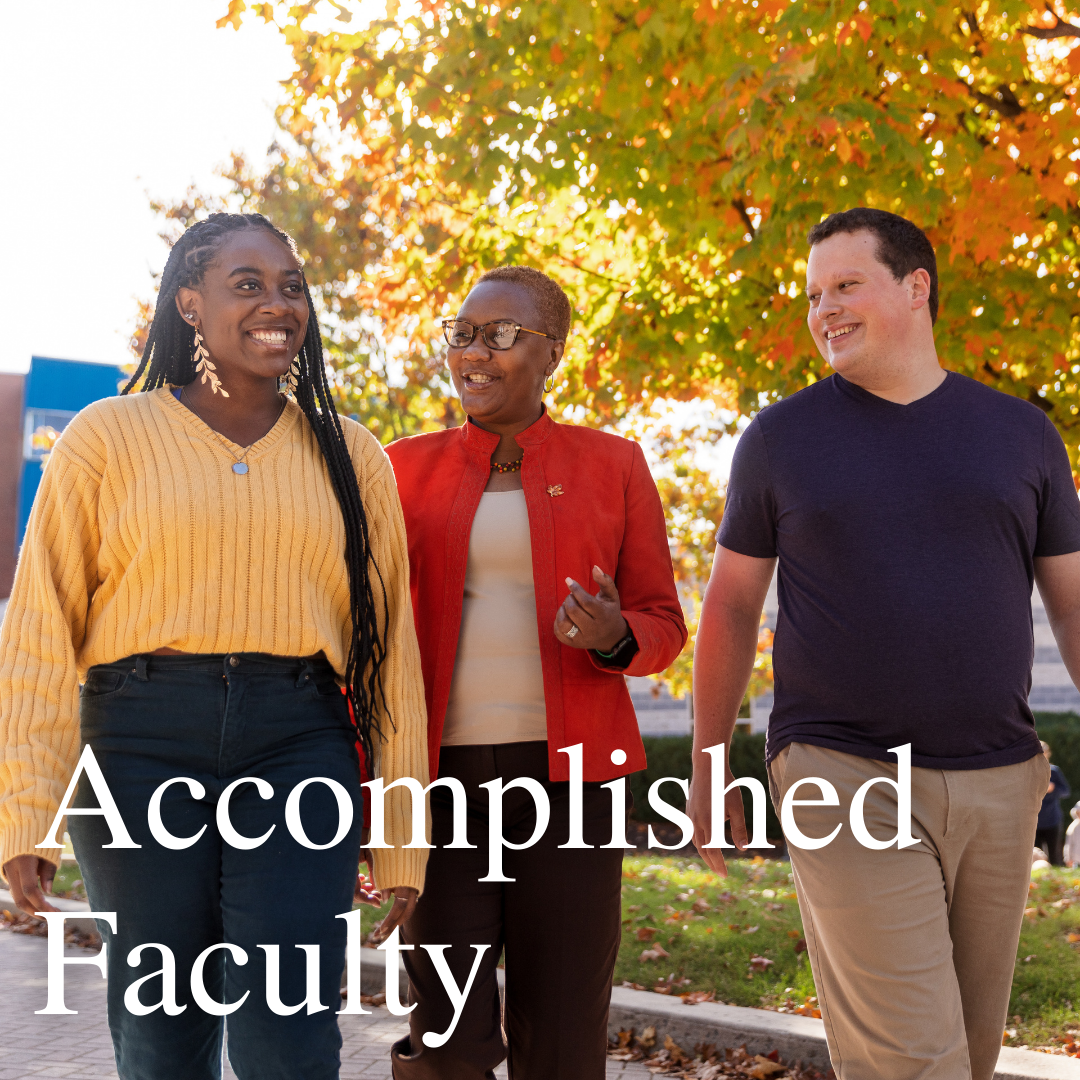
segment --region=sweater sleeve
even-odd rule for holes
[[[384,696],[378,715],[380,734],[372,736],[375,760],[372,772],[387,784],[405,777],[413,777],[426,787],[429,777],[426,704],[420,658],[412,611],[407,541],[402,509],[390,460],[372,435],[365,432],[361,451],[365,461],[358,468],[368,520],[371,549],[378,575],[373,574],[372,587],[377,603],[384,594],[389,615],[386,630],[386,655],[381,674]],[[373,850],[375,883],[381,888],[408,886],[423,891],[428,849],[404,847],[412,838],[412,797],[404,785],[385,793],[385,840],[394,847]]]
[[[36,849],[51,823],[77,761],[79,746],[77,651],[84,637],[90,597],[95,586],[98,541],[96,509],[100,478],[68,456],[61,444],[52,451],[37,493],[19,559],[13,589],[0,633],[0,867],[15,856],[29,854],[59,862],[57,849]]]

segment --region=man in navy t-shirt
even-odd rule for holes
[[[772,796],[785,826],[810,957],[835,1070],[840,1080],[991,1080],[1004,1028],[1038,811],[1049,777],[1027,702],[1033,653],[1031,590],[1036,579],[1064,659],[1072,671],[1080,670],[1080,509],[1065,446],[1043,408],[941,368],[936,354],[937,274],[933,248],[917,226],[884,211],[858,209],[831,216],[810,232],[808,327],[834,374],[761,411],[745,431],[735,453],[713,572],[702,610],[695,657],[695,766],[689,806],[698,845],[710,866],[723,872],[722,853],[706,846],[711,825],[709,746],[728,743],[753,664],[762,605],[777,561],[779,609],[774,644],[775,702],[769,725],[767,755]],[[724,805],[737,845],[746,839],[739,788],[731,788]]]

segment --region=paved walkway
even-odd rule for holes
[[[0,930],[0,1080],[26,1080],[45,1077],[69,1080],[117,1080],[106,1017],[105,982],[95,966],[65,966],[66,1007],[77,1010],[78,1015],[34,1016],[35,1010],[44,1007],[47,987],[45,939]],[[390,1080],[389,1046],[405,1032],[406,1023],[380,1007],[369,1016],[343,1016],[340,1021],[344,1037],[341,1080]],[[607,1076],[631,1080],[652,1076],[638,1063],[609,1062]],[[222,1075],[227,1080],[236,1080],[227,1064]],[[69,955],[88,955],[80,950],[68,949]],[[501,1078],[506,1077],[505,1065],[496,1074]]]

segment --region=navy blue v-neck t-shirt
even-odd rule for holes
[[[778,616],[774,642],[775,701],[768,728],[768,760],[791,742],[810,743],[869,758],[894,761],[887,749],[910,742],[913,766],[947,769],[980,769],[1020,763],[1041,752],[1028,702],[1033,654],[1031,603],[1034,558],[1080,551],[1080,507],[1065,446],[1042,409],[950,372],[932,393],[905,406],[884,400],[834,375],[762,410],[743,433],[734,456],[719,544],[732,551],[757,558],[778,557]]]

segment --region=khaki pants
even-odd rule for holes
[[[839,807],[795,806],[794,820],[806,837],[825,837],[840,822],[843,827],[831,843],[815,851],[789,847],[809,954],[833,1066],[840,1080],[992,1080],[1007,1013],[1022,915],[1026,902],[1037,813],[1049,781],[1049,766],[1041,753],[1018,765],[980,770],[950,771],[912,768],[912,835],[920,842],[905,849],[869,850],[854,838],[848,817],[852,796],[865,781],[877,775],[897,779],[896,765],[796,742],[783,749],[769,766],[771,795],[778,811],[785,792],[802,777],[830,780],[839,795]],[[863,806],[867,829],[877,840],[896,836],[897,792],[884,783],[872,786]],[[805,785],[795,799],[820,799],[816,786]]]

